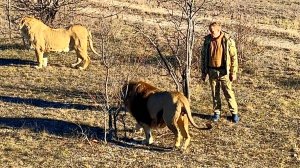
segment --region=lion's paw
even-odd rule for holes
[[[153,144],[154,141],[153,138],[151,138],[148,140],[146,139],[142,141],[142,144],[145,145],[149,145]]]

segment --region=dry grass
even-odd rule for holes
[[[293,12],[295,4],[299,9],[300,5],[297,0],[291,1],[285,0],[282,7],[274,0],[267,3],[261,2],[243,1],[244,9],[243,14],[254,14],[248,21],[253,24],[253,37],[259,40],[255,45],[253,50],[259,48],[259,52],[247,52],[247,57],[240,66],[239,77],[234,86],[240,110],[241,120],[238,124],[233,124],[225,118],[230,115],[223,99],[224,110],[221,120],[209,131],[200,131],[191,127],[192,142],[187,152],[174,151],[169,148],[173,145],[173,135],[168,129],[154,130],[155,141],[154,145],[145,146],[135,139],[143,136],[142,133],[127,132],[127,139],[122,139],[125,131],[120,121],[118,122],[119,134],[121,140],[104,143],[104,122],[105,112],[95,104],[93,97],[98,97],[98,104],[103,105],[101,97],[104,93],[105,70],[99,59],[93,56],[91,66],[85,71],[70,68],[70,64],[75,61],[75,53],[67,53],[61,54],[51,53],[49,60],[50,66],[45,69],[37,70],[31,67],[35,63],[34,52],[20,49],[17,44],[11,45],[4,42],[0,42],[0,135],[2,139],[0,143],[0,167],[7,167],[298,167],[300,163],[300,100],[300,52],[296,45],[299,40],[296,27],[284,22],[284,20],[294,21]],[[135,59],[136,55],[140,57],[148,50],[138,51],[132,49],[132,58],[121,57],[111,69],[111,94],[116,93],[127,75],[138,69],[134,76],[138,79],[142,79],[166,89],[175,89],[174,85],[160,63],[153,57]],[[198,69],[193,68],[191,88],[193,114],[196,122],[200,125],[207,121],[212,109],[209,84],[200,82]],[[235,28],[237,23],[233,20],[226,22],[222,14],[212,19],[223,20],[227,29]],[[126,130],[134,127],[134,121],[130,115],[122,113],[125,118],[127,125]],[[285,10],[288,7],[291,12],[284,13],[283,22],[276,22],[279,16],[275,14]],[[134,4],[134,10],[139,17],[140,6],[146,6],[140,2]],[[205,36],[205,27],[199,26],[199,36]],[[224,4],[224,11],[230,12],[230,5]],[[200,24],[207,24],[211,19],[199,20]],[[144,15],[149,19],[164,15]],[[263,16],[268,19],[259,22],[255,21]],[[281,45],[276,42],[284,42],[289,46]],[[261,37],[266,38],[265,43],[261,42]],[[289,31],[282,31],[282,28],[289,28]],[[126,50],[126,56],[130,56],[130,52]],[[151,8],[155,9],[155,4],[151,4]],[[129,29],[120,32],[129,33]],[[126,0],[119,0],[119,5]],[[97,43],[97,32],[94,38]],[[130,17],[134,17],[134,13],[130,13]],[[230,18],[227,12],[223,14]],[[290,2],[294,7],[289,8]],[[133,3],[138,1],[129,1]]]

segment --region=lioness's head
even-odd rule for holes
[[[32,16],[26,16],[22,18],[21,18],[19,22],[19,30],[21,30],[21,32],[26,32],[30,31],[33,27],[37,27],[44,26],[44,23],[37,19]]]
[[[24,16],[26,17],[21,18],[19,22],[19,29],[21,30],[25,28],[28,29],[29,27],[29,23],[31,19],[32,21],[33,17],[28,16]]]

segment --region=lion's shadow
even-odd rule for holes
[[[116,145],[129,148],[146,150],[160,152],[172,152],[176,151],[183,152],[179,150],[178,149],[174,149],[173,147],[167,147],[154,144],[156,143],[149,145],[143,145],[141,140],[138,140],[124,136],[117,140],[113,140],[113,141]],[[192,116],[201,118],[202,119],[207,120],[211,120],[211,118],[212,116],[207,114],[193,113],[192,112]],[[124,131],[133,131],[131,130],[121,130]]]
[[[92,140],[92,139],[104,141],[105,135],[105,130],[100,127],[95,127],[61,120],[45,118],[34,118],[27,117],[23,118],[0,118],[0,129],[6,129],[4,128],[15,129],[28,129],[36,133],[42,133],[44,132],[61,137],[72,138],[78,138],[83,137]],[[160,147],[156,145],[142,145],[140,141],[129,138],[123,138],[125,137],[117,139],[113,138],[111,139],[107,139],[109,142],[121,147],[154,151],[161,152],[168,152],[173,151],[172,148],[164,147]]]
[[[58,136],[65,137],[80,137],[84,135],[88,137],[88,138],[92,138],[102,140],[104,139],[104,131],[102,128],[89,126],[88,125],[78,124],[61,120],[52,119],[44,118],[0,118],[0,127],[5,127],[17,129],[28,129],[32,131],[37,133],[44,132]]]
[[[112,142],[117,145],[123,147],[135,149],[139,149],[152,151],[161,152],[169,152],[173,151],[173,147],[169,147],[159,146],[155,144],[148,145],[144,145],[141,140],[136,140],[132,138],[124,137],[123,137],[116,140],[113,139]]]
[[[22,104],[30,105],[43,108],[58,108],[68,109],[87,110],[97,110],[97,108],[96,107],[91,105],[87,105],[71,103],[66,103],[50,101],[40,99],[28,98],[13,97],[7,96],[0,96],[0,101],[5,102],[11,103]]]

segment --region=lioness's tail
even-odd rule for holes
[[[96,55],[100,56],[100,54],[96,52],[93,46],[92,36],[91,31],[88,31],[88,35],[89,45],[93,53],[97,54]]]
[[[206,124],[207,128],[202,128],[197,125],[193,119],[190,108],[190,105],[188,99],[183,95],[181,96],[183,97],[178,100],[178,102],[179,100],[182,105],[182,112],[186,113],[189,121],[195,128],[203,130],[211,129],[211,126],[208,126],[208,124]]]

